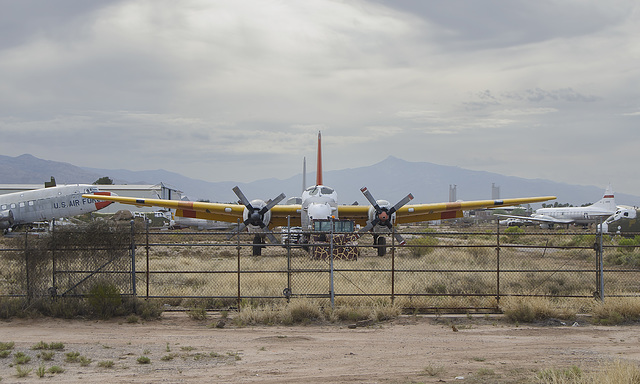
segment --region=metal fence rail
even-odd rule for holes
[[[397,247],[390,236],[386,256],[379,256],[370,234],[362,235],[349,249],[358,256],[350,259],[320,257],[306,246],[283,244],[264,244],[260,256],[253,256],[253,234],[243,233],[227,238],[234,233],[153,230],[132,224],[88,235],[82,230],[56,230],[48,234],[20,233],[0,241],[0,297],[83,296],[97,283],[106,281],[117,286],[122,294],[161,300],[171,305],[186,305],[185,300],[205,300],[211,306],[236,306],[243,301],[266,302],[295,300],[302,297],[341,303],[360,304],[382,302],[393,302],[404,308],[459,309],[496,309],[501,298],[511,296],[598,298],[621,296],[638,296],[640,292],[640,252],[633,246],[620,244],[619,237],[584,231],[575,232],[555,231],[506,232],[494,226],[480,232],[410,229],[402,231],[407,246]]]

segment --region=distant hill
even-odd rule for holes
[[[500,188],[502,198],[548,195],[556,195],[559,203],[570,203],[577,206],[599,200],[603,195],[605,186],[580,186],[540,179],[528,179],[423,162],[409,162],[392,156],[371,166],[324,172],[324,182],[337,190],[340,203],[347,204],[355,203],[368,204],[360,191],[360,187],[367,186],[375,198],[388,200],[393,204],[410,192],[415,196],[414,203],[439,202],[448,201],[449,185],[457,185],[457,199],[462,200],[490,199],[492,182]],[[25,183],[40,184],[54,176],[59,184],[68,183],[91,183],[101,177],[108,176],[119,184],[156,184],[162,182],[184,192],[191,199],[203,199],[220,202],[228,202],[237,200],[231,189],[237,184],[249,199],[270,199],[283,192],[289,197],[301,195],[302,173],[283,179],[269,178],[248,183],[224,182],[210,182],[189,178],[176,173],[160,170],[138,171],[83,168],[66,163],[43,160],[30,155],[22,155],[17,157],[0,156],[0,184]],[[616,203],[640,206],[640,196],[616,193]],[[313,183],[316,175],[312,172],[307,175],[308,184]]]

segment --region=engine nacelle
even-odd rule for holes
[[[11,210],[7,210],[3,211],[0,211],[0,229],[4,230],[8,229],[12,227],[14,222],[14,218],[13,214]]]
[[[377,224],[372,229],[373,232],[382,232],[386,233],[390,231],[386,224],[389,220],[392,224],[395,223],[395,213],[389,215],[388,212],[391,208],[389,201],[385,200],[376,200],[376,202],[383,211],[378,215],[374,206],[369,206],[368,215],[368,223],[373,221],[378,216],[379,220]]]
[[[267,210],[263,215],[259,212],[267,205],[264,200],[257,199],[250,202],[253,209],[250,209],[245,206],[243,213],[243,221],[246,222],[249,220],[247,226],[248,231],[253,232],[268,226],[270,222],[271,216],[270,210]]]

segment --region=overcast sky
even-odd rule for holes
[[[389,1],[163,0],[91,1],[81,0],[0,0],[0,154],[14,157],[26,153],[45,159],[98,168],[141,170],[164,169],[207,181],[251,181],[264,178],[287,178],[301,172],[303,155],[310,170],[315,166],[316,134],[322,130],[325,171],[372,165],[389,156],[523,177],[605,187],[611,181],[615,191],[640,195],[640,6],[637,0],[505,0]]]

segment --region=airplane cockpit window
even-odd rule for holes
[[[318,193],[318,189],[317,186],[313,186],[315,187],[311,187],[306,190],[310,193],[309,194],[313,196],[317,194]]]
[[[323,195],[324,194],[328,194],[326,195],[334,193],[334,190],[332,188],[326,187],[322,187],[321,191]]]

